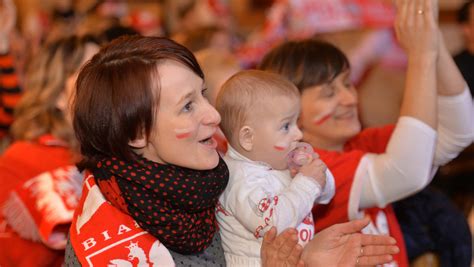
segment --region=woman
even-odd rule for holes
[[[72,218],[72,214],[79,196],[82,177],[74,166],[75,157],[73,152],[74,140],[71,121],[65,117],[66,100],[77,75],[80,66],[98,50],[98,46],[90,38],[67,37],[45,46],[33,61],[26,75],[25,86],[27,90],[15,110],[15,120],[10,131],[15,140],[6,150],[0,158],[0,202],[1,210],[0,221],[5,227],[0,228],[0,266],[60,266],[63,261],[67,230]]]
[[[399,41],[409,55],[405,92],[399,120],[396,125],[362,131],[357,115],[357,93],[349,79],[350,67],[346,56],[337,48],[330,44],[313,40],[285,43],[267,54],[261,64],[261,69],[277,72],[292,80],[300,90],[302,101],[300,123],[305,141],[310,142],[333,174],[336,181],[336,196],[328,206],[316,206],[313,210],[316,219],[316,228],[321,229],[333,224],[353,219],[365,214],[371,216],[373,222],[363,231],[378,234],[391,234],[401,246],[401,253],[394,258],[397,266],[409,266],[399,227],[390,203],[408,196],[420,190],[430,182],[434,169],[452,159],[466,146],[472,142],[473,134],[472,101],[465,82],[453,62],[440,36],[439,30],[434,20],[436,7],[428,0],[415,1],[397,1],[398,12],[395,27]]]
[[[216,141],[211,137],[217,132],[220,116],[204,96],[206,92],[202,71],[191,52],[184,47],[166,38],[135,36],[117,39],[102,49],[82,70],[78,77],[73,112],[74,129],[79,142],[83,159],[79,165],[87,171],[83,193],[74,217],[70,232],[71,246],[66,249],[66,263],[99,266],[139,263],[137,264],[211,266],[226,265],[216,226],[215,211],[218,198],[227,183],[228,175],[227,167],[216,151]],[[396,253],[388,237],[378,238],[355,234],[367,222],[359,221],[354,224],[336,225],[316,238],[318,243],[309,254],[329,256],[330,262],[372,264],[388,261],[388,253]],[[289,230],[273,241],[274,232],[268,235],[262,251],[262,258],[267,266],[277,266],[283,263],[292,266],[298,263],[301,250],[296,244],[295,231]],[[361,244],[365,248],[361,256]]]
[[[10,36],[14,31],[14,27],[16,23],[16,8],[11,0],[2,0],[0,3],[0,151],[1,153],[8,143],[10,139],[8,131],[13,121],[13,109],[17,104],[21,96],[21,91],[19,87],[19,79],[15,70],[15,62],[13,53],[10,50]]]

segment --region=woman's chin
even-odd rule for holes
[[[208,155],[202,157],[197,160],[195,165],[191,168],[198,170],[208,170],[213,169],[218,166],[219,162],[219,155],[216,149],[213,152]]]

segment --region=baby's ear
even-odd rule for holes
[[[245,151],[250,152],[253,148],[254,130],[249,126],[245,126],[240,129],[238,137],[239,139],[239,144]]]

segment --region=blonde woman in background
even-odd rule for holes
[[[80,192],[81,176],[73,164],[75,159],[73,148],[75,142],[71,122],[67,114],[68,103],[80,66],[98,50],[98,46],[90,38],[73,36],[64,38],[43,47],[28,69],[25,84],[26,91],[15,111],[15,120],[11,130],[14,141],[0,158],[0,205],[1,209],[0,222],[0,237],[0,266],[60,266],[63,261],[67,230]]]

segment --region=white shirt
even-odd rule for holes
[[[266,163],[253,161],[240,154],[230,146],[224,159],[229,168],[230,176],[226,189],[219,199],[220,204],[217,208],[216,213],[226,259],[227,266],[260,266],[260,250],[263,234],[274,225],[279,233],[289,227],[295,227],[298,231],[299,240],[302,246],[314,237],[314,225],[311,210],[315,201],[327,204],[334,195],[334,177],[328,172],[326,173],[327,179],[324,191],[314,179],[298,173],[292,180],[288,170],[284,171],[274,170]]]

